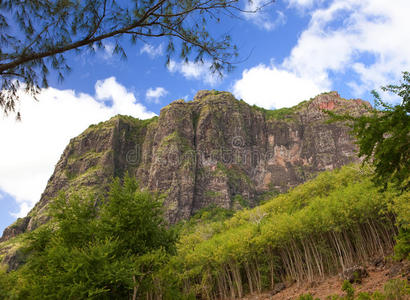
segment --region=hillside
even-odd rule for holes
[[[162,109],[159,117],[144,121],[125,116],[117,116],[105,122],[91,126],[79,136],[72,139],[64,151],[39,201],[27,217],[19,220],[4,231],[2,241],[34,229],[47,221],[47,206],[62,189],[69,194],[73,192],[91,192],[103,198],[113,177],[122,176],[127,172],[136,177],[142,187],[165,194],[166,219],[172,223],[188,218],[200,209],[213,205],[227,209],[238,209],[255,206],[262,200],[296,186],[315,176],[318,172],[336,168],[357,160],[354,144],[347,127],[337,123],[327,124],[323,109],[361,113],[369,104],[362,100],[344,100],[335,92],[325,93],[291,108],[275,110],[266,110],[235,99],[229,92],[199,91],[192,101],[177,100]]]
[[[314,299],[309,297],[299,298],[301,294],[313,293],[323,299],[326,294],[346,295],[339,287],[344,280],[336,275],[365,267],[371,277],[362,279],[353,273],[345,278],[352,278],[356,291],[375,292],[385,285],[385,292],[357,299],[407,299],[409,291],[406,281],[410,273],[409,263],[394,265],[389,270],[383,267],[391,258],[399,225],[409,219],[409,213],[405,208],[410,202],[409,191],[400,195],[395,189],[389,188],[382,193],[371,181],[372,169],[368,167],[362,168],[357,165],[349,165],[340,169],[323,172],[314,179],[292,189],[287,193],[274,197],[257,207],[236,212],[216,207],[203,208],[189,220],[178,224],[175,228],[179,233],[175,251],[168,256],[154,251],[146,257],[142,256],[145,268],[153,264],[154,268],[150,273],[138,273],[144,285],[138,293],[138,299],[228,299],[241,298],[252,293],[246,299],[269,298],[275,294],[274,299]],[[49,296],[71,292],[74,298],[83,298],[91,284],[96,299],[109,299],[116,289],[110,286],[127,279],[127,271],[121,264],[120,257],[111,255],[109,244],[117,245],[119,236],[113,240],[95,238],[101,234],[96,224],[104,221],[104,209],[101,218],[90,217],[96,212],[93,198],[84,202],[83,206],[73,198],[74,207],[64,202],[57,224],[44,227],[37,233],[26,233],[1,244],[0,251],[17,244],[32,250],[28,253],[17,250],[16,255],[6,258],[10,264],[20,259],[29,263],[6,275],[0,273],[0,291],[6,291],[6,299],[38,295]],[[121,234],[134,234],[132,227],[122,227],[130,222],[124,214],[130,208],[123,195],[117,200],[121,214],[110,217],[114,231],[119,229]],[[69,244],[58,245],[67,238],[71,239]],[[133,268],[128,261],[130,257],[126,254],[127,266]],[[129,296],[135,283],[130,282]],[[103,281],[104,289],[95,285]],[[122,285],[123,296],[128,287]],[[121,245],[121,252],[128,251]],[[116,299],[126,299],[122,296]]]
[[[266,290],[274,291],[278,284],[291,287],[295,282],[297,286],[313,285],[356,265],[372,265],[374,261],[384,261],[385,257],[392,254],[397,232],[396,217],[408,220],[409,212],[402,208],[409,204],[410,196],[408,192],[399,196],[393,188],[381,193],[370,180],[371,168],[363,169],[356,165],[348,165],[339,170],[323,172],[314,179],[293,189],[288,193],[280,195],[253,209],[240,211],[225,220],[209,221],[190,221],[179,245],[179,254],[173,263],[181,268],[181,280],[185,281],[189,291],[195,291],[205,298],[219,299],[240,298],[249,293],[260,293]],[[403,274],[409,274],[408,265]]]

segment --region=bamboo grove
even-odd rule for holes
[[[299,283],[319,279],[329,274],[334,274],[355,264],[364,263],[373,257],[383,257],[392,253],[397,233],[396,213],[408,215],[408,211],[395,211],[398,202],[408,203],[409,193],[398,196],[394,190],[379,191],[369,178],[370,171],[351,165],[336,171],[323,173],[313,180],[256,208],[238,212],[231,218],[225,221],[201,223],[190,233],[182,236],[179,244],[178,255],[172,259],[167,268],[177,274],[184,295],[205,299],[223,299],[240,298],[246,294],[272,289],[277,282],[292,281]],[[158,286],[157,296],[162,297],[161,286]]]

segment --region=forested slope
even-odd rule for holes
[[[140,191],[129,176],[122,187],[116,182],[110,193],[110,200],[100,208],[96,208],[94,197],[56,201],[58,210],[54,210],[53,222],[33,232],[17,237],[22,245],[27,263],[17,270],[0,276],[0,291],[7,291],[6,299],[34,298],[39,295],[52,299],[58,298],[77,299],[87,298],[104,299],[185,299],[223,299],[240,298],[247,294],[270,290],[278,283],[306,282],[320,280],[329,275],[336,274],[356,264],[365,264],[375,258],[382,258],[393,253],[398,232],[408,232],[410,192],[400,193],[391,186],[382,192],[371,180],[372,168],[349,165],[340,169],[321,173],[314,179],[270,200],[255,208],[236,212],[216,207],[201,210],[192,218],[166,230],[154,212],[147,220],[146,209],[154,208],[158,213],[158,195],[152,198],[147,191]],[[396,256],[405,259],[408,254],[408,242],[405,235],[401,235],[401,241],[394,251]]]
[[[392,252],[397,232],[397,216],[403,224],[408,224],[409,212],[404,206],[409,204],[409,192],[398,196],[392,188],[382,192],[370,180],[371,169],[365,170],[355,165],[350,165],[336,171],[322,173],[313,180],[295,188],[286,194],[281,195],[254,209],[237,212],[233,217],[224,221],[198,223],[194,230],[188,227],[189,234],[182,235],[178,250],[178,256],[173,259],[174,268],[180,270],[179,276],[187,293],[200,294],[204,298],[221,298],[240,297],[247,293],[273,288],[275,283],[289,280],[302,281],[310,281],[338,272],[357,263],[364,263],[375,257],[384,257]]]

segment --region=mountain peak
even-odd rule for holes
[[[125,116],[117,116],[105,122],[91,126],[77,137],[72,139],[62,155],[37,205],[18,225],[5,230],[4,239],[28,230],[32,230],[48,220],[46,212],[48,205],[58,194],[60,190],[70,193],[83,191],[104,196],[112,177],[121,177],[127,172],[137,178],[142,187],[165,194],[166,218],[172,223],[188,218],[197,211],[211,205],[232,209],[256,205],[267,194],[283,192],[311,178],[321,171],[336,168],[359,159],[355,155],[355,146],[348,128],[340,124],[326,124],[327,116],[321,109],[336,109],[340,107],[353,107],[358,111],[363,108],[363,100],[343,100],[337,92],[325,93],[291,108],[267,110],[236,100],[231,93],[212,90],[202,90],[196,94],[193,101],[177,100],[162,109],[160,116],[147,120],[141,120]]]
[[[318,109],[323,110],[337,110],[335,111],[343,110],[351,112],[354,112],[358,110],[362,110],[364,107],[371,108],[371,106],[369,102],[359,99],[352,99],[348,100],[341,97],[338,92],[334,91],[326,92],[318,95],[312,99],[310,105]]]

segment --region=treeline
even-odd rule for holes
[[[396,246],[396,254],[404,257],[408,255],[409,196],[409,192],[399,194],[393,187],[382,191],[371,181],[372,169],[352,165],[330,172],[325,172],[308,182],[253,209],[247,209],[234,213],[215,208],[201,211],[198,215],[185,223],[170,229],[162,222],[160,208],[161,197],[138,189],[137,184],[127,176],[122,186],[118,180],[112,185],[109,202],[99,203],[94,199],[78,197],[69,201],[62,195],[52,209],[54,221],[36,232],[27,235],[24,239],[27,263],[16,271],[0,276],[0,293],[7,299],[81,299],[85,298],[108,299],[223,299],[239,298],[247,294],[271,289],[279,282],[299,282],[312,281],[337,272],[355,264],[391,254],[396,243],[395,239],[400,230],[400,239]]]

